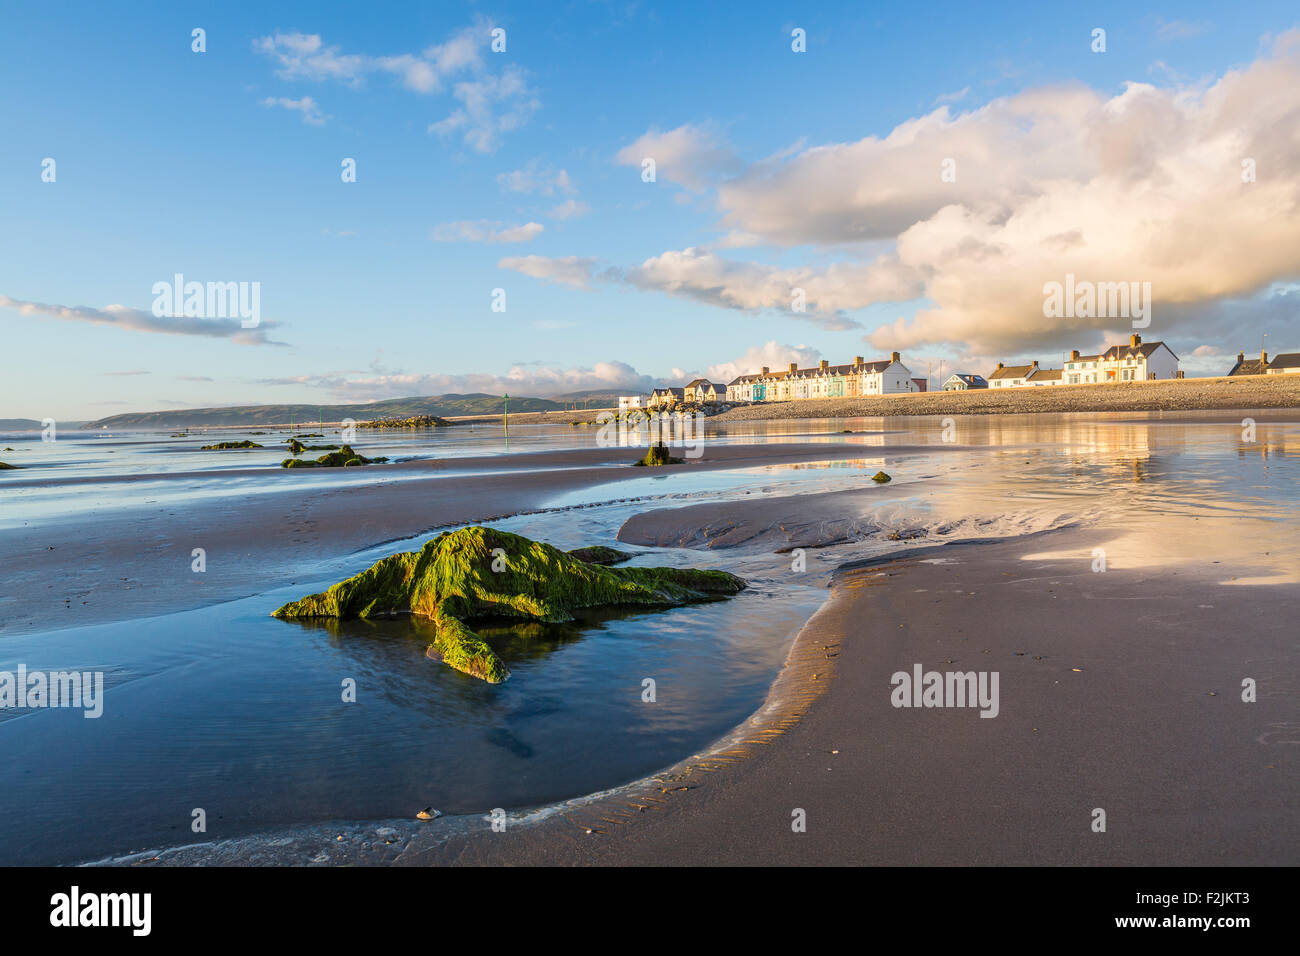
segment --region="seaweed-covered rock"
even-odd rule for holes
[[[326,590],[280,607],[272,616],[285,619],[358,618],[413,614],[433,620],[437,634],[427,653],[456,669],[495,684],[508,678],[508,669],[492,649],[471,629],[468,622],[504,618],[551,622],[571,621],[577,609],[614,606],[676,606],[734,594],[747,587],[743,580],[722,571],[663,568],[608,568],[582,561],[548,545],[502,531],[480,527],[468,527],[432,538],[419,551],[401,553],[382,559],[367,570]]]
[[[633,554],[605,546],[588,546],[572,550],[567,552],[570,556],[586,563],[607,566],[621,563],[630,559]]]
[[[872,478],[873,481],[879,483],[886,483],[892,480],[891,476],[879,470]]]
[[[14,470],[19,468],[21,466],[16,466],[8,464],[4,462],[0,462],[0,470]]]
[[[650,447],[644,457],[633,464],[637,466],[657,466],[677,464],[683,463],[683,459],[671,456],[666,445],[662,441]]]
[[[307,467],[333,467],[354,466],[388,462],[388,457],[367,458],[358,454],[348,445],[343,445],[340,450],[325,454],[314,460],[304,460],[296,458],[285,459],[281,462],[281,466],[286,468]],[[308,446],[299,446],[303,448]]]
[[[221,442],[209,445],[201,446],[201,450],[224,450],[237,449],[262,448],[263,446],[250,440],[246,440],[238,442]]]
[[[426,428],[450,427],[453,423],[441,417],[430,415],[419,415],[401,419],[389,418],[358,422],[356,427],[368,429]]]
[[[290,439],[288,449],[292,455],[296,456],[301,455],[303,451],[332,451],[339,450],[341,446],[335,445],[304,445],[296,439]]]

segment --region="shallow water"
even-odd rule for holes
[[[636,548],[634,563],[722,567],[744,576],[754,587],[730,600],[654,613],[590,616],[572,625],[484,628],[513,673],[506,684],[490,686],[426,660],[427,625],[417,621],[349,622],[329,627],[273,620],[269,611],[423,540],[323,558],[292,587],[181,614],[0,638],[0,670],[103,670],[106,682],[104,715],[91,721],[72,709],[0,710],[0,749],[10,773],[0,793],[0,863],[62,863],[192,841],[191,812],[203,807],[212,840],[284,825],[336,819],[408,818],[425,805],[450,813],[530,806],[614,786],[660,769],[712,743],[758,707],[799,627],[825,598],[826,573],[844,561],[913,545],[886,539],[889,527],[919,530],[927,542],[1022,533],[1078,522],[1111,529],[1110,562],[1160,571],[1184,562],[1222,563],[1224,580],[1295,587],[1300,571],[1295,532],[1300,424],[1260,421],[1254,442],[1243,442],[1240,424],[1044,415],[960,420],[946,437],[941,419],[744,423],[709,441],[845,439],[860,446],[837,461],[704,472],[628,473],[627,479],[555,497],[543,512],[498,522],[496,526],[567,548],[613,541],[624,520],[646,509],[861,489],[853,504],[877,529],[850,543],[809,551],[807,573],[792,573],[791,557],[766,546],[714,551]],[[166,496],[233,493],[220,481],[226,453],[187,453],[177,472],[205,468],[212,476],[166,479],[173,439],[138,435],[30,444],[6,459],[24,465],[47,459],[89,482],[57,489],[29,482],[37,470],[0,474],[0,546],[5,526],[48,520],[84,504],[86,517]],[[464,456],[507,453],[500,427],[385,437],[364,454]],[[511,426],[510,451],[592,446],[595,436],[550,426]],[[94,480],[141,471],[160,474],[156,487],[117,488]],[[239,495],[284,477],[270,474],[240,480]],[[890,445],[935,445],[935,453],[892,454]],[[882,468],[895,476],[885,492],[867,479]],[[346,677],[357,681],[357,703],[340,699]],[[642,701],[644,679],[655,680],[656,702]],[[338,481],[375,481],[365,468]],[[267,449],[267,469],[284,454]]]

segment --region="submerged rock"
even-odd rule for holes
[[[14,470],[19,468],[21,466],[14,466],[0,461],[0,470]]]
[[[246,440],[238,442],[221,442],[209,445],[201,446],[200,450],[224,450],[235,449],[262,448],[263,446],[250,440]]]
[[[570,556],[587,563],[607,566],[622,563],[634,556],[630,553],[605,546],[589,546],[567,551]]]
[[[878,483],[886,483],[892,480],[891,476],[879,470],[872,478],[872,480]]]
[[[586,608],[628,606],[672,607],[738,593],[747,586],[740,578],[722,571],[664,568],[608,568],[580,560],[551,546],[502,531],[480,527],[468,527],[432,538],[418,552],[404,552],[382,559],[367,570],[326,590],[280,607],[272,615],[281,619],[361,618],[413,614],[433,620],[437,634],[426,655],[463,672],[495,684],[509,677],[505,664],[466,622],[510,618],[556,623],[574,620],[573,611]]]
[[[285,459],[281,462],[281,466],[287,468],[312,467],[334,467],[353,466],[388,462],[388,457],[367,458],[359,455],[348,445],[343,445],[340,450],[328,453],[314,460],[304,460],[296,458]],[[308,447],[299,445],[300,449]]]

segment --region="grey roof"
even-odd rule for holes
[[[953,373],[947,381],[951,381],[954,377],[971,387],[980,387],[988,384],[982,376],[971,373]]]
[[[1102,354],[1102,358],[1109,359],[1140,356],[1147,357],[1162,346],[1169,348],[1161,341],[1143,342],[1136,346],[1128,344],[1112,346]],[[1169,350],[1172,355],[1172,349]]]
[[[1029,380],[1033,381],[1042,380],[1060,380],[1062,373],[1062,369],[1047,369],[1039,368],[1029,376]]]
[[[1275,356],[1268,364],[1268,369],[1293,368],[1300,367],[1300,353],[1282,353]]]
[[[1232,369],[1228,372],[1228,376],[1251,375],[1265,374],[1266,368],[1258,357],[1253,359],[1239,359]]]

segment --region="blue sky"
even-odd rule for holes
[[[606,386],[633,389],[699,372],[724,378],[755,365],[879,355],[897,346],[918,374],[942,358],[948,368],[1026,356],[1057,366],[1061,350],[1127,336],[1126,321],[1050,328],[1033,311],[1042,276],[1073,268],[1099,279],[1155,278],[1160,311],[1146,337],[1169,340],[1191,374],[1225,371],[1238,349],[1293,350],[1295,262],[1287,222],[1252,230],[1249,223],[1296,196],[1296,157],[1270,138],[1280,124],[1239,104],[1280,95],[1295,61],[1295,4],[1216,5],[1008,4],[994,14],[970,5],[734,5],[594,3],[559,4],[391,4],[375,15],[352,4],[80,4],[6,9],[0,39],[4,139],[0,157],[0,338],[7,361],[0,417],[90,418],[127,410],[288,401],[335,402],[462,390],[540,394]],[[149,316],[153,285],[180,272],[192,281],[259,281],[262,325],[256,333],[177,333]],[[1223,208],[1197,208],[1206,163],[1236,164],[1236,152],[1273,158],[1247,199],[1234,199],[1240,233],[1263,246],[1209,281],[1191,253],[1169,247],[1225,220]],[[1067,259],[1028,265],[1006,221],[1036,223],[1024,249],[1057,242]],[[934,244],[1000,250],[976,269]],[[941,193],[937,162],[953,153],[960,190]],[[807,287],[809,310],[795,315],[787,304],[792,286]],[[657,181],[643,182],[638,157],[658,153]],[[357,160],[357,183],[340,181],[343,158]],[[192,28],[205,29],[207,52],[191,52]],[[793,28],[807,31],[807,53],[791,51]],[[1106,53],[1090,50],[1093,28],[1106,29]],[[506,52],[489,49],[493,27],[506,30]],[[506,312],[490,310],[494,288],[506,289]],[[56,182],[40,179],[45,157],[56,160]],[[1153,90],[1115,103],[1134,82]],[[907,178],[914,166],[925,167],[924,188]],[[1089,218],[1112,201],[1110,218]]]

